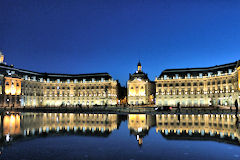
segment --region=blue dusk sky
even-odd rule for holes
[[[240,59],[240,0],[159,0],[155,1],[149,0],[37,0],[0,0],[0,50],[4,53],[7,64],[13,64],[18,68],[33,70],[34,71],[56,73],[89,73],[108,72],[124,86],[129,77],[129,73],[135,72],[137,63],[140,59],[144,72],[148,73],[150,79],[153,80],[165,69],[174,68],[205,67],[223,64],[233,62]]]

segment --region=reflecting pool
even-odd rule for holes
[[[1,150],[0,159],[12,159],[17,160],[22,159],[26,160],[39,159],[81,159],[85,160],[90,159],[119,159],[123,160],[154,159],[235,159],[240,159],[240,128],[239,121],[240,115],[230,114],[156,114],[152,115],[142,114],[130,114],[126,115],[116,114],[97,114],[75,113],[6,113],[1,115],[1,123],[0,137]]]

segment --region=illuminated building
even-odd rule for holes
[[[117,80],[113,80],[113,78],[107,73],[81,74],[55,74],[35,72],[21,69],[15,68],[11,65],[11,66],[1,63],[0,66],[0,77],[1,89],[0,87],[1,94],[0,98],[2,107],[24,107],[32,106],[30,107],[49,106],[77,106],[112,105],[116,105],[118,101],[118,92],[120,85]]]
[[[157,79],[153,82],[149,79],[147,74],[143,72],[141,62],[138,63],[136,72],[129,75],[129,79],[127,83],[127,89],[123,87],[107,73],[81,74],[56,74],[35,72],[16,68],[11,65],[7,65],[3,62],[4,56],[0,51],[0,103],[1,107],[42,107],[46,106],[50,107],[69,106],[88,106],[111,105],[121,104],[140,105],[148,105],[155,104],[159,106],[177,106],[178,103],[181,107],[227,106],[233,106],[236,99],[240,105],[240,61],[217,66],[201,68],[165,69]]]
[[[155,86],[154,82],[150,81],[147,75],[147,74],[142,71],[142,66],[140,62],[139,62],[137,66],[137,70],[134,74],[130,74],[129,79],[127,83],[127,96],[128,104],[136,105],[149,104],[153,104],[154,102],[154,98]]]
[[[236,99],[239,102],[240,91],[239,93],[240,79],[240,72],[239,61],[236,62],[217,66],[202,68],[194,68],[174,69],[170,69],[164,70],[156,80],[156,104],[161,106],[165,105],[169,105],[176,106],[179,102],[181,106],[233,106]]]

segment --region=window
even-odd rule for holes
[[[162,87],[162,84],[158,84],[158,87]]]
[[[67,83],[70,83],[70,79],[67,79]]]
[[[177,80],[179,77],[179,75],[177,74],[175,76]]]
[[[167,78],[167,75],[164,75],[164,80],[168,79]]]
[[[184,82],[183,84],[182,82],[181,86],[185,86]]]
[[[191,86],[191,83],[186,84],[189,86]]]

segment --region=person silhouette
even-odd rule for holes
[[[238,111],[238,103],[236,99],[235,101],[236,113],[237,115]]]
[[[236,118],[236,125],[238,129],[239,120],[238,115],[238,104],[237,100],[235,100],[235,104],[236,110],[235,114]]]

